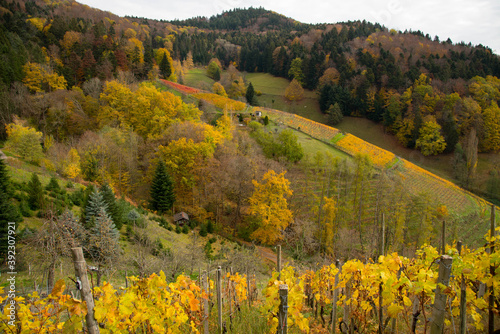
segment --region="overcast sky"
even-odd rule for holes
[[[449,38],[455,43],[463,41],[474,45],[482,44],[491,48],[496,54],[500,54],[500,1],[496,0],[370,0],[340,0],[336,1],[322,0],[275,0],[271,2],[259,0],[149,0],[77,0],[78,2],[122,16],[126,15],[166,20],[183,19],[199,16],[211,16],[233,8],[264,7],[304,23],[333,23],[351,20],[364,20],[380,23],[387,27],[402,31],[406,29],[419,30],[434,37],[436,35],[442,40]]]

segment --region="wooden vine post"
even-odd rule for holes
[[[277,266],[278,276],[278,280],[281,280],[281,245],[277,245]]]
[[[335,265],[338,270],[335,276],[335,283],[333,299],[332,304],[332,334],[336,333],[337,313],[337,309],[338,291],[339,293],[337,286],[339,281],[340,267],[340,261],[338,260],[337,259]]]
[[[207,298],[204,298],[204,321],[203,319],[204,334],[209,334],[209,324],[208,320],[209,316],[209,299],[208,301],[209,295],[209,290],[208,292],[209,286],[209,277],[208,279],[209,274],[206,270],[202,278],[203,286],[204,291],[207,293]]]
[[[77,284],[77,288],[81,291],[82,298],[86,303],[87,307],[86,322],[88,333],[93,334],[99,334],[99,328],[96,320],[94,316],[94,302],[92,293],[88,279],[87,274],[87,266],[84,258],[82,249],[81,247],[71,248],[74,265]]]
[[[494,328],[494,318],[495,298],[493,283],[489,288],[490,296],[489,294],[488,316],[489,314],[488,321],[488,333],[491,334],[495,331]],[[495,207],[493,204],[491,207],[491,216],[490,237],[492,238],[496,236],[495,229],[496,229],[495,222]],[[492,239],[490,242],[490,257],[494,252],[494,246],[495,240]],[[490,273],[493,278],[495,275],[495,266],[490,264]]]
[[[223,333],[222,318],[222,292],[221,271],[221,266],[218,266],[216,279],[217,283],[216,287],[218,310],[218,323],[219,331],[221,334]]]
[[[282,283],[279,287],[279,294],[280,302],[278,318],[278,327],[277,334],[287,334],[287,322],[288,300],[288,285]]]
[[[444,319],[447,302],[447,296],[441,289],[440,285],[448,286],[451,272],[452,261],[453,261],[452,257],[447,255],[442,255],[440,259],[439,268],[439,274],[436,288],[435,299],[432,312],[431,334],[442,334],[444,325]]]

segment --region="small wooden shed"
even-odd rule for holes
[[[187,213],[183,212],[179,212],[174,215],[174,221],[177,225],[182,226],[189,223],[189,217]]]

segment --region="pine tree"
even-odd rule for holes
[[[28,203],[31,209],[33,210],[37,210],[43,208],[44,204],[44,190],[38,177],[36,173],[32,173],[32,176],[28,184]]]
[[[16,207],[11,203],[10,196],[10,184],[5,164],[0,158],[0,263],[4,263],[3,259],[7,252],[8,242],[7,238],[8,234],[8,222],[19,222],[23,220],[19,213]]]
[[[100,207],[95,217],[95,224],[91,230],[91,235],[89,239],[90,251],[91,256],[98,265],[97,280],[97,285],[100,286],[101,277],[103,272],[103,267],[110,267],[117,259],[120,254],[119,237],[119,233],[114,224],[111,218],[103,207]]]
[[[255,103],[255,93],[254,88],[251,82],[250,82],[248,87],[246,91],[246,98],[248,103],[253,106]]]
[[[110,185],[106,183],[101,186],[99,190],[107,206],[106,212],[110,215],[118,230],[120,230],[123,224],[122,214],[120,210],[116,201],[115,195]]]
[[[164,213],[171,209],[175,200],[175,195],[173,189],[173,184],[171,178],[167,172],[165,163],[162,159],[158,163],[153,180],[151,187],[151,202],[150,200],[151,209],[159,212]]]
[[[89,198],[88,203],[85,208],[85,220],[84,224],[87,229],[91,229],[95,226],[96,218],[100,211],[103,210],[107,213],[107,205],[101,193],[96,189],[90,194]]]
[[[159,66],[159,67],[161,75],[166,79],[168,79],[172,73],[172,65],[171,65],[166,53],[165,52]]]

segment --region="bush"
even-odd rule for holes
[[[200,230],[199,235],[203,237],[206,237],[208,233],[207,232],[207,228],[206,224],[202,224]]]
[[[179,234],[181,233],[181,229],[179,225],[177,225],[175,229],[175,231],[178,235]]]
[[[74,184],[70,181],[68,181],[66,185],[66,188],[71,189],[75,188],[74,187]]]
[[[187,234],[189,233],[189,229],[190,230],[188,225],[184,225],[182,229],[182,233]]]
[[[83,189],[84,188],[79,188],[77,191],[73,192],[70,196],[70,198],[74,205],[79,206],[80,206],[83,204],[85,197],[85,193]]]
[[[208,242],[211,243],[211,244],[216,242],[217,241],[216,237],[213,237],[209,239]]]
[[[26,200],[25,201],[24,199],[19,202],[19,211],[22,215],[24,217],[31,217],[33,216],[33,212],[30,209],[28,204]]]

